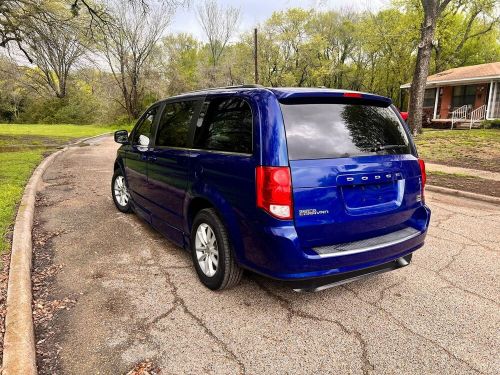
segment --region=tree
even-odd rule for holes
[[[198,72],[198,68],[200,48],[201,43],[189,34],[180,33],[176,35],[169,35],[162,40],[162,45],[157,58],[161,63],[164,79],[167,83],[167,94],[171,95],[192,90],[198,87],[200,80]]]
[[[421,0],[424,13],[424,18],[421,27],[421,33],[418,48],[414,73],[410,91],[410,101],[408,122],[413,134],[421,133],[422,123],[423,105],[426,82],[429,70],[433,42],[437,21],[450,2],[452,0]]]
[[[112,6],[110,13],[115,15],[112,21],[103,29],[101,44],[101,50],[121,91],[122,97],[118,102],[126,111],[130,120],[138,117],[140,113],[140,103],[143,93],[143,78],[149,61],[156,44],[163,34],[171,18],[171,9],[161,5],[150,5],[146,12],[133,6],[116,1]]]
[[[89,21],[87,31],[92,33],[102,25],[108,22],[111,15],[104,10],[102,6],[102,1],[84,0],[0,0],[0,47],[6,48],[10,45],[14,44],[21,50],[29,61],[32,62],[31,57],[24,47],[24,42],[27,36],[30,32],[30,27],[41,22],[52,22],[57,23],[68,19],[68,13],[74,17],[78,16],[84,13]],[[140,7],[145,11],[157,4],[156,0],[127,0],[125,5],[130,5],[136,7]],[[191,0],[159,0],[160,3],[171,9],[189,4]]]
[[[64,22],[54,23],[47,20],[49,22],[38,22],[28,27],[29,32],[24,39],[27,52],[33,63],[37,65],[40,74],[32,76],[35,79],[39,78],[43,84],[47,86],[58,98],[65,98],[67,94],[67,81],[71,70],[82,56],[84,55],[86,50],[82,42],[79,30],[75,22]]]
[[[472,1],[452,3],[438,22],[433,46],[434,54],[434,63],[431,69],[435,73],[457,66],[470,65],[490,61],[499,61],[498,50],[495,41],[499,36],[500,15],[498,13],[497,0],[470,0]],[[491,48],[483,48],[487,45]]]
[[[213,67],[216,68],[227,44],[237,30],[240,17],[240,11],[238,8],[230,7],[225,8],[219,5],[216,0],[206,0],[198,6],[197,11],[199,22],[208,40],[208,44],[210,52],[210,61]]]

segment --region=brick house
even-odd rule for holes
[[[500,62],[485,64],[450,69],[430,76],[427,79],[424,101],[424,124],[433,125],[457,125],[478,126],[483,119],[500,119]],[[409,89],[412,84],[408,83],[400,86],[403,89]]]

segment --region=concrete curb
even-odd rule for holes
[[[100,135],[83,139],[66,146],[61,150],[55,152],[43,160],[33,173],[26,186],[18,210],[14,226],[7,291],[7,298],[2,371],[2,375],[37,375],[34,329],[32,314],[32,292],[31,277],[32,255],[32,229],[36,194],[44,173],[57,157],[72,146],[92,139],[101,137],[110,133]]]
[[[428,191],[444,194],[457,196],[472,199],[481,201],[498,205],[500,205],[500,198],[470,192],[431,185],[426,185],[425,189]]]

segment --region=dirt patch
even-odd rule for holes
[[[449,166],[466,168],[483,170],[488,171],[500,173],[500,163],[498,162],[500,155],[495,158],[488,158],[483,156],[478,158],[477,156],[464,154],[452,159],[439,159],[435,160],[431,158],[427,159],[426,158],[426,162],[431,163],[441,164]],[[480,156],[481,154],[483,151],[481,151]]]
[[[0,346],[0,363],[3,363],[3,339],[5,331],[5,323],[6,305],[7,293],[8,279],[10,263],[10,252],[1,256],[1,260],[0,285]]]
[[[474,177],[462,175],[451,174],[431,172],[427,173],[428,178],[427,183],[432,185],[471,192],[479,194],[487,195],[496,197],[500,197],[500,182]]]
[[[16,152],[28,150],[32,151],[41,149],[51,153],[55,150],[67,144],[69,139],[65,137],[51,137],[28,135],[0,135],[0,152]]]
[[[51,242],[63,232],[46,232],[42,230],[40,223],[35,217],[32,234],[33,242],[33,268],[32,272],[33,296],[33,316],[35,332],[36,348],[36,358],[39,375],[61,373],[61,369],[59,353],[61,349],[57,339],[57,333],[53,326],[53,320],[71,308],[76,302],[77,296],[58,296],[57,291],[52,290],[55,281],[56,275],[63,266],[54,263],[54,254]],[[37,197],[37,207],[43,202],[41,198]]]

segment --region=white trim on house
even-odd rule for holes
[[[470,78],[465,78],[453,80],[447,80],[431,81],[426,83],[426,88],[433,88],[439,86],[459,84],[463,85],[471,83],[487,83],[492,80],[500,80],[500,75],[495,75],[493,76],[476,77]],[[400,86],[400,88],[410,88],[412,83],[407,83]]]
[[[434,104],[433,120],[435,120],[437,117],[437,111],[439,95],[440,87],[436,87],[435,103]]]
[[[488,99],[487,108],[486,118],[487,120],[491,120],[500,118],[499,116],[495,117],[493,117],[493,111],[497,101],[497,96],[500,95],[500,80],[496,81],[491,80],[490,85],[490,94]]]
[[[490,81],[489,93],[488,98],[486,115],[486,119],[490,119],[489,114],[490,116],[491,111],[491,107],[493,102],[492,100],[493,92],[494,80]]]

